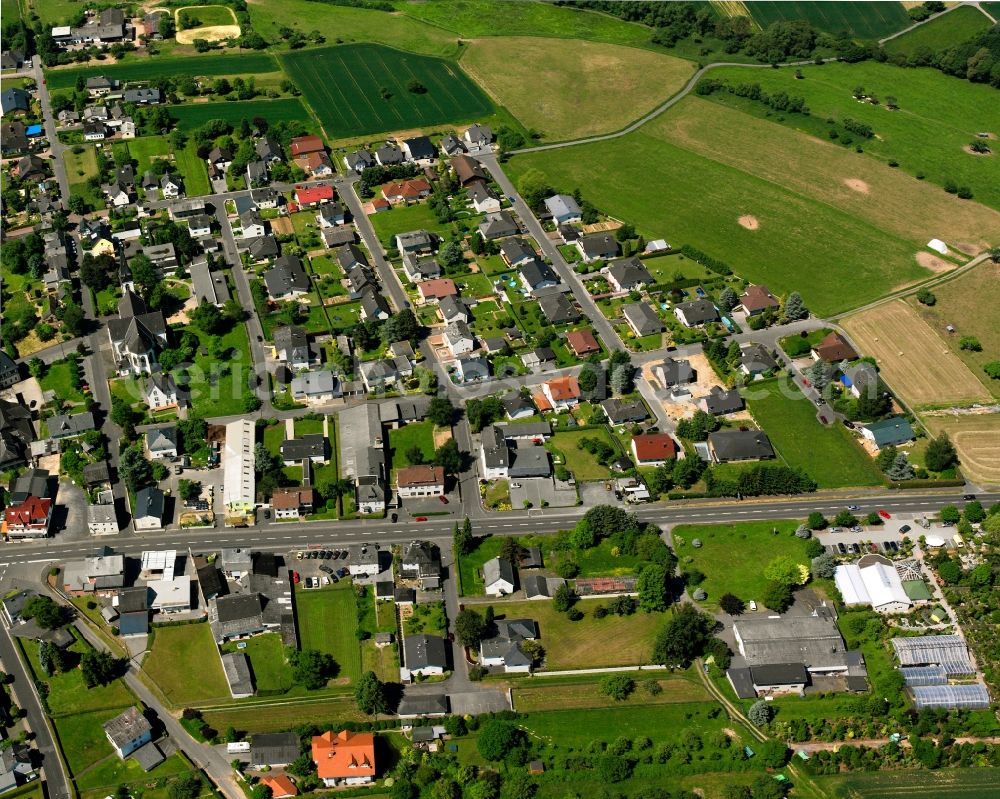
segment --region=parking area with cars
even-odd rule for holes
[[[312,589],[335,583],[350,576],[347,564],[349,557],[348,549],[332,549],[310,548],[296,551],[293,558],[289,558],[293,582],[301,588]]]

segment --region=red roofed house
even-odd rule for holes
[[[812,348],[811,353],[814,360],[820,360],[830,363],[835,363],[845,360],[854,360],[858,358],[858,354],[846,339],[839,332],[833,331]]]
[[[374,738],[372,733],[355,733],[345,730],[335,734],[331,731],[312,738],[312,757],[317,767],[317,774],[326,787],[369,784],[374,781],[375,773]]]
[[[333,200],[334,196],[334,189],[329,186],[317,186],[297,189],[295,193],[296,202],[303,207],[316,206]]]
[[[287,775],[283,774],[274,775],[266,774],[261,776],[261,784],[270,788],[272,799],[284,799],[298,795],[298,791],[295,785]]]
[[[416,465],[397,470],[397,493],[400,498],[436,496],[443,495],[445,486],[444,470],[442,466]]]
[[[422,179],[415,179],[402,182],[396,182],[384,185],[382,189],[382,196],[389,202],[393,204],[415,202],[430,195],[431,187],[427,181]]]
[[[749,316],[755,316],[767,310],[772,309],[777,310],[780,306],[778,301],[764,285],[749,285],[741,296],[737,308],[742,310]]]
[[[600,346],[592,331],[588,329],[582,329],[567,333],[566,340],[567,344],[574,353],[579,357],[596,352],[600,352]]]
[[[579,403],[581,395],[579,384],[575,376],[568,376],[548,381],[542,384],[542,392],[554,411],[566,410],[576,407]]]
[[[292,139],[290,147],[291,155],[293,159],[299,156],[314,152],[324,151],[324,144],[320,137],[313,135],[309,135]]]
[[[4,521],[4,531],[9,538],[39,538],[47,536],[53,505],[51,498],[41,498],[34,496],[29,496],[22,503],[10,506],[5,510]]]
[[[642,466],[659,466],[676,457],[676,446],[673,440],[667,433],[654,433],[634,436],[631,443],[631,450],[638,464]]]
[[[458,295],[458,290],[453,279],[441,278],[419,282],[417,287],[423,302],[438,301],[446,297]]]
[[[295,159],[295,163],[314,178],[319,177],[326,177],[333,174],[333,165],[328,155],[323,150],[316,152],[311,152],[299,158]]]

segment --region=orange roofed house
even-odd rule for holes
[[[387,184],[382,188],[382,196],[391,204],[415,202],[427,197],[431,191],[431,185],[424,179],[414,179],[401,182],[395,182]]]
[[[324,151],[324,144],[320,137],[313,135],[308,135],[292,139],[290,146],[291,155],[293,159],[314,152]]]
[[[572,409],[579,404],[581,393],[578,381],[575,376],[570,375],[548,381],[542,384],[542,395],[544,400],[543,404],[547,403],[552,410],[559,411]]]
[[[293,797],[298,795],[298,791],[295,785],[287,775],[281,774],[277,775],[263,775],[261,778],[261,783],[271,789],[271,793],[272,799],[287,799],[287,797]]]
[[[600,346],[592,331],[588,329],[582,329],[567,333],[566,338],[567,344],[574,353],[579,357],[596,352],[600,352]]]
[[[371,784],[375,779],[374,737],[372,733],[356,733],[343,730],[335,734],[331,731],[312,738],[312,757],[317,767],[317,774],[326,787]]]

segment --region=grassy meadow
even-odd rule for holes
[[[157,628],[155,632],[153,647],[143,664],[144,671],[158,686],[167,700],[176,706],[183,707],[194,703],[215,700],[227,700],[230,696],[229,688],[217,650],[210,626],[206,623]],[[191,680],[191,674],[198,674],[198,680]]]
[[[259,116],[273,123],[284,121],[302,121],[310,130],[316,127],[301,101],[297,98],[283,98],[281,99],[258,99],[245,101],[190,104],[170,107],[170,113],[177,121],[177,127],[184,131],[191,131],[214,119],[221,119],[236,126],[245,118],[249,120]]]
[[[926,47],[935,52],[961,43],[987,30],[992,25],[984,13],[971,6],[962,6],[954,9],[948,13],[912,30],[905,34],[886,43],[883,48],[890,54],[902,53],[909,56],[915,53],[919,48]]]
[[[72,89],[80,76],[106,75],[121,81],[133,81],[152,80],[159,77],[181,75],[201,76],[213,78],[225,75],[255,75],[279,71],[280,67],[274,56],[260,52],[247,52],[197,56],[171,57],[167,56],[124,61],[116,64],[97,63],[92,66],[60,68],[46,71],[47,84],[51,90]]]
[[[357,606],[353,591],[353,584],[345,580],[333,586],[321,589],[296,591],[296,610],[301,639],[300,644],[302,649],[314,649],[331,655],[340,667],[339,676],[348,678],[353,682],[359,678],[361,673],[361,655],[359,643],[355,633],[357,625]]]
[[[541,133],[544,140],[563,140],[618,130],[629,119],[650,110],[681,88],[695,69],[691,62],[672,56],[609,44],[527,36],[523,37],[485,37],[471,43],[462,58],[461,66],[486,89],[487,93],[517,117],[525,126]],[[629,109],[626,114],[607,112],[616,108],[624,96],[628,97]]]

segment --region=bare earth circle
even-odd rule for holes
[[[179,44],[191,44],[195,39],[199,38],[211,42],[222,41],[234,38],[238,38],[241,34],[241,29],[239,25],[224,25],[222,26],[204,26],[176,32],[176,39]]]
[[[753,231],[759,229],[759,223],[756,217],[749,215],[741,215],[738,220],[739,225],[745,229]]]
[[[867,183],[859,179],[848,178],[843,180],[844,184],[854,191],[865,195],[869,194],[869,187]]]
[[[966,153],[975,156],[990,156],[993,154],[992,151],[982,152],[977,152],[972,149],[969,145],[964,145],[963,149]]]
[[[927,252],[920,251],[914,255],[919,265],[933,272],[937,273],[946,272],[956,268],[955,265]]]

